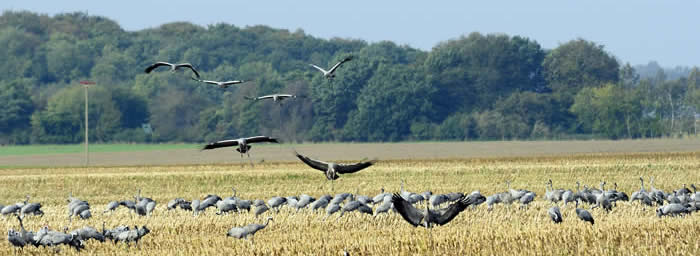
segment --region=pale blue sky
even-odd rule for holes
[[[85,11],[92,15],[101,15],[116,21],[128,30],[137,30],[175,21],[187,21],[202,25],[224,22],[240,26],[263,24],[273,27],[294,30],[300,28],[310,35],[323,38],[339,37],[361,39],[371,42],[386,40],[428,50],[440,42],[476,31],[483,33],[503,33],[528,37],[537,41],[545,48],[554,48],[559,44],[579,37],[599,43],[621,60],[633,64],[645,64],[651,60],[656,60],[663,66],[670,67],[678,65],[691,66],[700,65],[700,13],[700,1],[597,0],[577,1],[556,0],[528,1],[418,1],[414,2],[385,0],[323,1],[228,1],[132,0],[110,1],[80,0],[3,0],[0,4],[2,10],[28,10],[51,15],[62,12]]]

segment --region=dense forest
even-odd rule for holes
[[[84,134],[84,90],[78,81],[89,80],[98,83],[89,88],[89,140],[97,142],[201,142],[255,135],[279,136],[286,141],[358,141],[562,139],[567,138],[629,138],[674,137],[695,134],[696,114],[700,107],[700,69],[694,67],[673,77],[668,77],[662,68],[657,68],[655,75],[642,76],[629,64],[623,64],[602,45],[583,39],[573,39],[553,49],[543,49],[535,40],[518,36],[473,33],[442,42],[428,52],[390,42],[369,43],[362,40],[335,38],[329,40],[312,37],[301,30],[291,31],[263,26],[241,27],[228,24],[217,24],[204,27],[185,22],[171,23],[139,31],[126,31],[110,19],[78,12],[51,16],[28,12],[6,11],[0,17],[0,101],[0,144],[53,143],[80,143]],[[204,79],[215,80],[243,79],[251,82],[225,89],[191,80],[188,72],[173,73],[161,70],[146,75],[144,68],[156,61],[189,62],[196,66]],[[308,63],[330,66],[346,56],[354,56],[353,60],[344,64],[330,82]],[[254,102],[243,98],[270,93],[290,93],[300,96],[281,105],[270,101]]]

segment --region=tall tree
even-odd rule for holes
[[[3,106],[0,109],[0,140],[11,143],[25,143],[29,141],[21,136],[27,135],[24,131],[30,127],[30,118],[34,110],[34,106],[29,93],[29,89],[35,81],[28,79],[20,79],[9,82],[0,82],[0,102],[3,102]]]

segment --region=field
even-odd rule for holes
[[[500,157],[542,156],[601,153],[673,152],[689,152],[700,151],[700,139],[650,139],[646,140],[558,141],[503,141],[481,142],[427,142],[405,143],[354,143],[342,144],[334,143],[312,144],[276,144],[255,145],[252,150],[250,160],[240,158],[238,153],[228,148],[200,152],[201,144],[157,144],[153,145],[129,144],[90,145],[90,165],[105,166],[212,164],[232,164],[254,162],[286,162],[297,161],[292,152],[295,150],[321,159],[356,160],[367,158],[376,158],[380,160],[425,159],[446,159]],[[0,146],[0,167],[35,167],[84,166],[85,156],[82,145],[53,145],[49,146]]]
[[[489,212],[484,205],[465,211],[448,225],[435,227],[429,232],[423,228],[414,228],[394,213],[375,218],[351,212],[336,222],[337,213],[326,221],[320,220],[326,213],[297,212],[285,208],[279,213],[265,213],[275,218],[268,227],[255,235],[255,243],[226,237],[226,232],[230,227],[263,222],[264,218],[255,218],[253,214],[243,213],[217,216],[212,209],[195,218],[190,212],[165,210],[165,203],[178,196],[190,200],[214,193],[224,197],[230,195],[232,185],[239,190],[238,196],[247,199],[267,199],[273,196],[286,196],[306,193],[316,197],[330,193],[330,185],[321,173],[296,162],[259,161],[253,166],[247,163],[140,166],[7,168],[0,170],[0,203],[7,204],[21,201],[27,193],[44,205],[45,217],[28,217],[24,224],[34,232],[47,223],[53,230],[74,229],[87,225],[100,229],[104,221],[109,228],[119,225],[146,225],[153,231],[142,240],[140,248],[89,241],[82,255],[281,255],[290,254],[313,255],[342,255],[344,248],[352,255],[575,255],[700,255],[700,216],[696,214],[681,218],[656,218],[654,209],[642,207],[638,204],[621,203],[609,213],[599,209],[590,210],[597,222],[593,227],[576,219],[573,204],[562,208],[564,223],[556,225],[547,218],[546,211],[551,205],[543,199],[546,179],[553,179],[555,187],[575,189],[575,181],[595,187],[602,180],[620,185],[618,189],[629,193],[639,190],[638,177],[656,177],[655,187],[668,191],[700,180],[700,151],[684,152],[556,154],[533,156],[514,156],[426,159],[418,160],[385,158],[375,166],[355,174],[345,175],[335,182],[333,193],[348,192],[375,196],[382,187],[394,192],[399,191],[400,178],[406,180],[406,190],[419,193],[428,190],[438,193],[479,190],[486,195],[506,191],[505,181],[510,180],[514,188],[530,189],[539,196],[527,209],[501,205]],[[131,199],[140,187],[143,195],[154,199],[159,203],[152,217],[138,217],[121,208],[114,213],[101,214],[108,201]],[[66,198],[69,192],[91,204],[93,215],[92,219],[67,221]],[[7,218],[0,221],[0,230],[19,229],[17,219]],[[51,249],[27,247],[22,254],[54,255]],[[0,241],[0,255],[13,255],[13,249],[7,241]],[[79,255],[73,249],[61,248],[61,255]],[[262,147],[252,153],[261,155],[261,149],[282,150],[274,147]]]

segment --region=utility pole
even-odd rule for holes
[[[80,84],[82,84],[84,88],[85,102],[85,143],[85,166],[89,166],[89,141],[88,137],[89,135],[88,130],[89,132],[88,119],[88,87],[95,84],[95,82],[89,81],[80,81]]]

